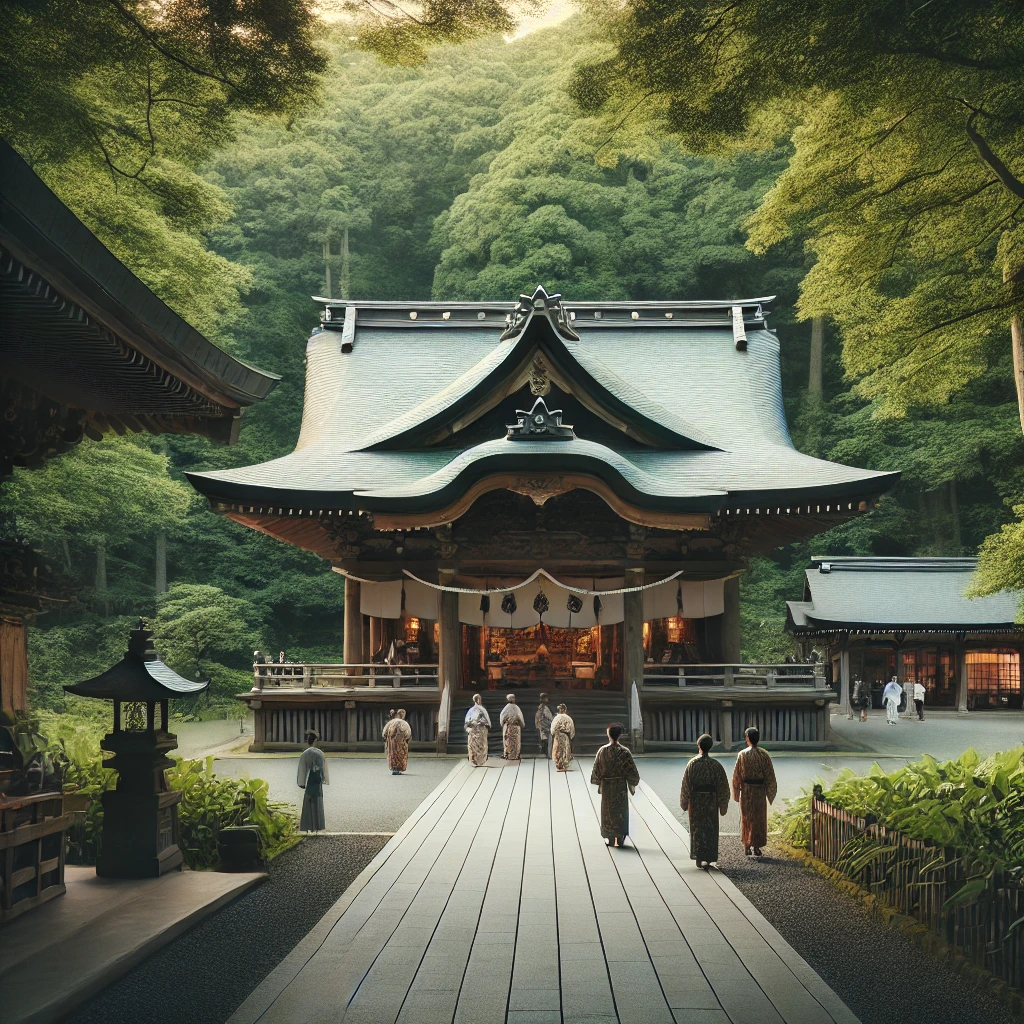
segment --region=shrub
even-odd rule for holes
[[[293,808],[269,801],[268,784],[262,780],[239,780],[215,776],[211,757],[204,762],[176,759],[173,767],[165,771],[169,787],[183,793],[179,809],[182,849],[186,865],[197,870],[219,867],[217,836],[220,828],[239,825],[255,825],[259,830],[261,855],[269,860],[298,842],[297,821]],[[66,720],[67,716],[48,715],[44,724],[50,743],[50,754],[63,769],[65,785],[87,800],[84,823],[69,832],[69,859],[71,863],[94,864],[100,851],[103,819],[102,794],[116,785],[117,772],[106,766],[100,755],[99,740],[104,730],[98,722]]]

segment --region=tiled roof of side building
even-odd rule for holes
[[[764,299],[730,303],[564,303],[557,316],[527,315],[518,334],[505,321],[512,304],[482,303],[435,304],[360,304],[339,323],[339,308],[307,344],[306,398],[300,435],[294,453],[263,465],[189,476],[199,491],[219,500],[293,502],[311,507],[381,507],[464,488],[484,473],[508,468],[529,454],[532,468],[589,472],[600,462],[624,490],[684,509],[714,510],[731,501],[805,502],[813,494],[852,499],[881,494],[898,476],[852,468],[802,455],[793,446],[783,412],[778,341],[765,325]],[[599,440],[581,431],[574,442],[512,442],[497,428],[488,437],[466,429],[493,408],[503,409],[529,382],[531,373],[546,374],[556,394],[568,393],[614,428]]]
[[[972,599],[964,595],[978,562],[973,558],[879,558],[819,556],[812,559],[812,568],[806,570],[804,600],[787,603],[789,628],[797,632],[846,628],[854,629],[949,630],[1012,629],[1022,594],[1009,591]]]

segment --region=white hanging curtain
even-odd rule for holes
[[[519,629],[535,626],[541,621],[553,627],[591,628],[596,625],[614,625],[624,620],[624,593],[605,593],[625,588],[625,578],[565,578],[565,588],[542,575],[523,585],[521,581],[509,581],[509,590],[503,591],[499,580],[480,581],[477,589],[466,588],[458,594],[459,621],[466,624]],[[688,581],[673,578],[660,584],[648,585],[642,590],[643,614],[646,621],[680,615],[679,598],[681,593],[683,618],[702,618],[724,614],[724,580]],[[402,617],[402,592],[404,586],[406,615],[429,620],[439,619],[440,588],[408,578],[389,582],[362,581],[360,607],[362,614],[379,618],[398,619]],[[541,613],[536,609],[540,595],[546,598],[547,608]],[[595,599],[600,602],[599,611],[595,611]]]
[[[397,619],[401,617],[401,606],[402,580],[388,582],[372,582],[360,584],[360,609],[362,614],[373,617],[391,619]]]

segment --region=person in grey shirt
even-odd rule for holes
[[[327,764],[323,752],[315,746],[319,736],[314,730],[306,733],[307,747],[300,756],[298,764],[297,785],[304,790],[300,821],[300,832],[317,832],[325,829],[325,816],[323,794],[323,786],[329,783]]]
[[[535,727],[538,731],[541,754],[547,758],[551,757],[551,745],[550,726],[554,717],[548,704],[548,697],[547,693],[541,693],[537,710],[535,714]]]

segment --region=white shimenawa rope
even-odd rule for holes
[[[481,595],[502,594],[522,588],[528,585],[540,576],[544,577],[557,587],[575,593],[590,596],[607,596],[638,592],[660,586],[683,575],[684,570],[680,570],[656,582],[634,587],[626,587],[610,590],[597,590],[575,587],[559,581],[545,569],[540,568],[520,583],[501,587],[485,589],[464,588],[434,583],[421,579],[407,569],[403,569],[403,574],[414,581],[436,590],[453,593]],[[370,584],[384,582],[364,579],[342,570],[338,570],[347,578],[357,582]]]

